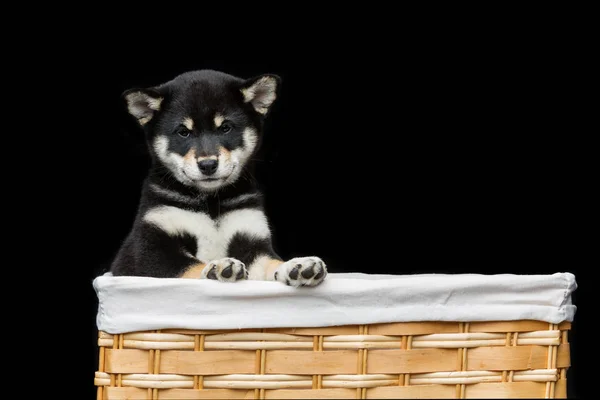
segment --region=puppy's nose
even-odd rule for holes
[[[210,175],[214,174],[217,170],[218,166],[218,160],[209,159],[207,160],[203,160],[198,163],[200,171],[205,175]]]

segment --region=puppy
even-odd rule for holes
[[[111,265],[113,276],[135,276],[210,279],[227,282],[249,279],[277,281],[292,286],[318,286],[327,276],[326,264],[318,257],[301,257],[284,260],[273,250],[269,223],[264,210],[263,197],[250,174],[254,155],[260,145],[265,120],[278,94],[281,80],[278,75],[266,74],[244,79],[210,69],[184,73],[167,82],[151,88],[137,88],[126,90],[122,95],[128,111],[143,128],[151,156],[151,167],[143,185],[139,207],[131,230],[123,242]]]

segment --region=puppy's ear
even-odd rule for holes
[[[250,103],[257,112],[261,114],[266,115],[276,98],[281,81],[279,76],[272,74],[264,74],[249,79],[244,82],[241,87],[241,91],[243,96],[244,102]]]
[[[153,89],[149,89],[133,88],[135,89],[130,89],[123,92],[122,96],[126,102],[128,111],[131,115],[135,117],[141,125],[144,125],[153,118],[156,113],[160,110],[163,98],[157,90]]]

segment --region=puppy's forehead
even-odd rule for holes
[[[232,85],[223,82],[195,81],[181,87],[177,94],[178,104],[187,115],[192,118],[209,118],[213,119],[218,114],[223,114],[230,110],[239,110],[240,106],[240,96]]]

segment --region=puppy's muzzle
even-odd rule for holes
[[[217,171],[218,167],[218,160],[210,159],[206,159],[208,160],[203,160],[197,163],[200,171],[203,175],[209,176],[214,174]]]

